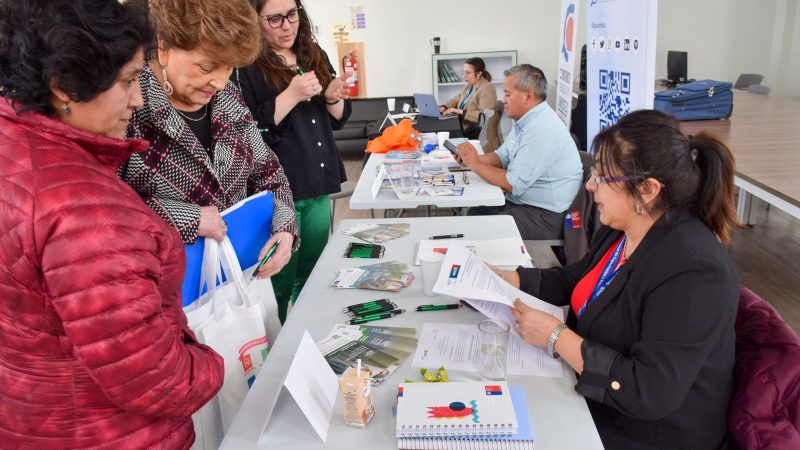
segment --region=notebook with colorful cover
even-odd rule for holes
[[[523,386],[510,386],[511,397],[518,424],[518,431],[512,435],[461,437],[431,437],[397,438],[397,448],[403,450],[430,449],[442,449],[446,450],[455,449],[477,450],[482,449],[507,449],[534,450],[535,446],[533,433]]]
[[[445,383],[403,383],[399,385],[397,395],[396,437],[485,436],[510,435],[516,433],[518,427],[510,392],[506,382],[449,382]]]

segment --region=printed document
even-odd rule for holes
[[[412,362],[412,367],[424,367],[428,368],[444,366],[449,370],[456,370],[478,372],[478,364],[480,340],[477,324],[424,323]],[[547,355],[544,349],[528,344],[515,334],[510,334],[507,367],[507,374],[512,375],[555,377],[563,377],[562,362]]]
[[[511,330],[516,334],[516,330],[513,324],[517,321],[512,313],[515,298],[519,298],[530,307],[552,315],[560,320],[564,321],[564,311],[559,307],[547,303],[508,284],[467,248],[461,245],[453,244],[449,248],[442,263],[438,279],[433,289],[435,293],[463,299],[489,318],[502,320],[512,325]]]

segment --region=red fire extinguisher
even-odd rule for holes
[[[342,61],[346,79],[346,84],[348,87],[348,95],[351,97],[357,97],[359,93],[358,81],[357,66],[358,63],[354,51],[348,51]]]

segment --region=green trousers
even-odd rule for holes
[[[271,279],[278,306],[280,322],[285,322],[288,305],[290,301],[294,304],[298,296],[328,241],[330,229],[330,195],[324,195],[308,199],[295,201],[296,219],[301,243],[298,251],[294,252],[289,262],[278,274],[274,275]]]

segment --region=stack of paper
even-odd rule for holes
[[[387,152],[385,158],[388,160],[408,160],[417,159],[422,155],[416,150],[405,151],[395,150]]]
[[[416,329],[412,328],[365,326],[336,324],[327,337],[317,341],[317,345],[328,363],[336,374],[341,374],[349,367],[354,367],[358,359],[362,359],[362,367],[369,369],[372,374],[371,380],[373,385],[381,385],[411,354],[417,345]]]
[[[358,288],[398,292],[403,287],[408,286],[415,280],[415,275],[409,271],[407,264],[393,261],[358,267],[342,269],[337,272],[337,277],[330,285],[339,288]]]
[[[420,180],[423,186],[451,186],[455,185],[455,180],[453,174],[421,174]]]
[[[442,264],[439,276],[433,288],[433,292],[463,299],[489,318],[505,321],[511,325],[517,321],[511,311],[514,301],[518,298],[529,306],[549,314],[563,321],[564,317],[564,312],[561,308],[548,303],[514,287],[505,281],[485,264],[465,246],[453,245],[448,250]],[[512,325],[511,330],[516,333],[515,329]]]
[[[452,371],[460,371],[479,372],[479,363],[480,337],[476,324],[461,324],[426,322],[423,326],[412,362],[412,367],[438,367],[443,366]],[[507,371],[508,375],[538,376],[559,378],[563,376],[563,369],[561,361],[551,357],[539,348],[526,343],[521,337],[512,332],[507,349]]]
[[[460,167],[460,164],[454,159],[449,151],[443,149],[439,150],[435,150],[426,155],[423,156],[421,160],[423,167],[437,166],[438,167]]]
[[[341,231],[345,234],[376,244],[379,244],[389,240],[401,237],[407,235],[411,224],[406,223],[386,224],[363,223]]]
[[[420,256],[427,256],[433,253],[439,253],[446,254],[448,249],[452,245],[458,245],[466,247],[476,255],[483,262],[497,266],[525,266],[530,263],[531,258],[527,251],[521,238],[517,237],[483,240],[446,239],[438,240],[420,240],[417,253],[415,258],[414,265],[420,265]]]
[[[459,196],[463,195],[464,187],[458,186],[422,186],[417,192],[416,196]]]

